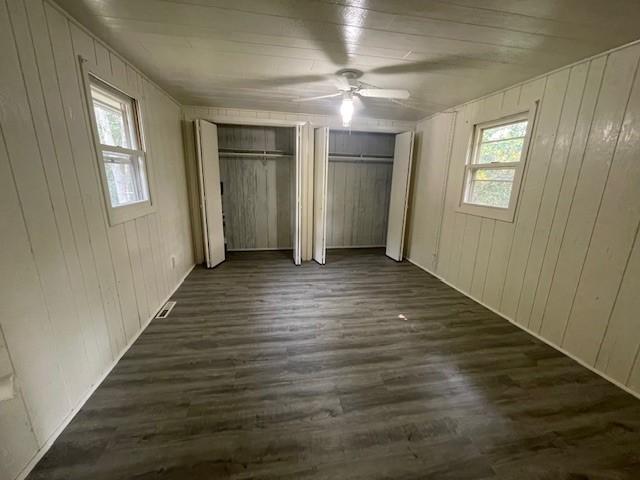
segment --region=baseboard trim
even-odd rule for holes
[[[554,344],[537,333],[524,326],[519,324],[514,320],[478,299],[454,285],[436,273],[407,257],[408,261],[417,267],[428,273],[465,296],[506,320],[515,326],[566,356],[570,358],[582,366],[588,369],[614,385],[635,397],[640,399],[640,393],[633,390],[599,370],[595,368],[561,347]]]
[[[384,248],[387,246],[385,245],[355,245],[353,246],[330,246],[326,247],[327,250],[331,250],[350,249],[365,249],[380,248]]]
[[[56,440],[73,419],[91,396],[97,389],[117,364],[148,326],[155,317],[157,313],[174,294],[194,268],[197,265],[193,264],[187,271],[180,280],[175,287],[150,316],[138,332],[128,343],[125,347],[107,368],[101,377],[88,390],[83,396],[81,400],[63,420],[53,433],[49,437],[40,449],[36,453],[18,475],[14,480],[24,480],[42,458],[48,451]]]
[[[272,251],[292,251],[292,248],[282,247],[267,247],[263,248],[243,248],[231,249],[227,249],[227,252],[249,252]]]

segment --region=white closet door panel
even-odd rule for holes
[[[393,170],[392,177],[387,233],[386,250],[386,255],[397,261],[401,261],[403,257],[404,238],[409,190],[409,186],[413,149],[414,132],[406,132],[396,135]]]
[[[220,172],[218,150],[217,128],[215,124],[202,120],[195,120],[196,144],[200,190],[200,197],[204,238],[205,260],[208,268],[212,268],[225,260],[222,208],[220,184]]]
[[[301,195],[302,157],[302,126],[298,125],[296,129],[295,158],[294,175],[294,186],[292,190],[295,192],[293,202],[294,209],[293,236],[292,242],[293,244],[293,257],[295,265],[301,265],[301,259]]]
[[[328,157],[329,145],[329,129],[326,127],[315,129],[314,168],[314,203],[313,222],[314,226],[313,235],[313,259],[320,264],[325,264],[326,256],[327,212]]]

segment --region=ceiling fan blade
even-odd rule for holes
[[[474,60],[472,58],[453,55],[443,55],[426,60],[422,60],[414,62],[404,62],[396,64],[379,67],[370,70],[369,73],[382,74],[394,74],[417,73],[444,71],[450,71],[462,68],[467,68],[473,65]]]
[[[319,75],[297,75],[263,78],[253,78],[245,79],[235,83],[235,86],[239,85],[254,88],[265,88],[289,86],[326,81],[328,77],[327,75]]]
[[[317,100],[336,97],[343,95],[342,91],[336,93],[318,96],[310,97],[296,98],[291,101],[298,102],[304,102]]]
[[[399,100],[393,99],[391,99],[391,102],[395,104],[399,105],[403,107],[419,111],[425,113],[429,113],[432,111],[425,108],[421,107],[417,105],[413,105]]]
[[[366,104],[363,101],[360,96],[353,96],[353,100],[354,106],[356,112],[365,111],[367,108]]]
[[[410,92],[406,90],[400,89],[393,89],[371,88],[366,88],[358,90],[357,94],[366,97],[376,98],[395,99],[408,99],[410,96]]]
[[[332,82],[336,88],[342,91],[348,91],[351,89],[351,85],[348,79],[343,76],[339,75],[334,75],[331,79]]]

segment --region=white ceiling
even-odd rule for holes
[[[640,38],[640,0],[90,0],[57,0],[61,6],[129,59],[184,104],[316,113],[336,113],[339,98],[302,104],[290,101],[294,97],[326,94],[336,91],[328,76],[346,66],[364,71],[363,81],[379,87],[409,89],[414,110],[379,100],[367,100],[359,114],[382,118],[413,120],[622,44]]]

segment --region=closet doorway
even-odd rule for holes
[[[413,143],[413,131],[400,134],[336,130],[318,127],[315,131],[314,216],[314,240],[313,259],[323,265],[332,249],[345,248],[364,248],[383,247],[387,256],[398,261],[402,260]]]
[[[203,120],[195,120],[196,144],[206,264],[210,269],[224,260],[228,251],[269,250],[291,250],[294,263],[301,264],[300,245],[300,204],[301,126],[292,127],[249,125],[216,124]]]

